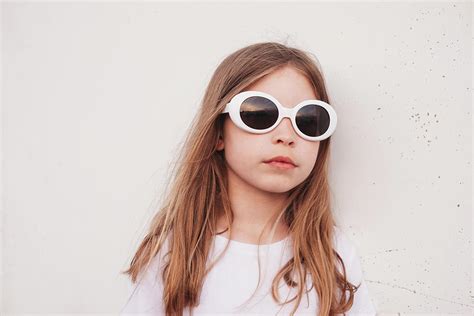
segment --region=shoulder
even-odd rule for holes
[[[350,281],[358,284],[362,280],[363,276],[362,269],[359,258],[357,248],[354,242],[341,228],[334,226],[334,248],[339,255],[343,261],[347,276]]]
[[[133,283],[129,282],[129,297],[125,305],[121,310],[120,315],[127,315],[133,313],[146,313],[146,315],[154,314],[159,315],[164,315],[164,307],[162,299],[164,288],[161,276],[164,266],[164,262],[163,258],[169,248],[169,236],[164,242],[157,254],[153,256],[148,266],[144,266],[138,275],[137,282]]]
[[[356,255],[357,251],[355,244],[347,235],[342,229],[336,226],[333,226],[334,230],[333,240],[335,249],[340,256],[344,258],[349,259],[354,255]]]
[[[372,302],[364,276],[364,274],[361,263],[355,243],[347,235],[343,230],[338,227],[334,226],[334,248],[342,259],[345,267],[347,280],[354,285],[360,286],[355,295],[353,306],[351,308],[349,315],[376,315],[376,310]]]

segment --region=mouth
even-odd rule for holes
[[[264,162],[265,164],[275,168],[285,170],[292,169],[296,167],[295,165],[290,163],[279,161],[267,161],[269,162]]]
[[[287,166],[292,165],[290,166],[296,167],[297,166],[290,157],[284,156],[276,156],[262,162],[272,164],[276,166]]]

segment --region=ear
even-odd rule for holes
[[[223,150],[224,148],[224,142],[221,136],[219,136],[219,139],[216,146],[216,150],[219,151]]]

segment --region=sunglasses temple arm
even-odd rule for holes
[[[227,103],[223,111],[221,112],[224,113],[228,113],[230,110],[230,103]]]

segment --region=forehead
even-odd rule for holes
[[[275,97],[283,106],[291,108],[295,106],[301,101],[311,99],[320,99],[309,79],[298,70],[290,66],[285,66],[285,67],[278,69],[267,75],[261,78],[245,89],[248,90],[255,90],[267,93]]]

